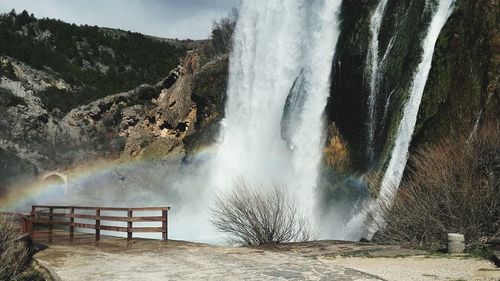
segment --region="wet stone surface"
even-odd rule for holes
[[[302,256],[291,253],[286,253],[257,249],[222,247],[174,241],[165,242],[137,240],[129,244],[125,239],[103,239],[100,243],[87,245],[83,242],[51,244],[45,249],[35,255],[35,259],[43,266],[47,267],[62,280],[381,280],[376,277],[358,271],[327,263],[315,258]]]

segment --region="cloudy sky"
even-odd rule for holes
[[[0,13],[8,12],[14,8],[18,13],[25,9],[39,18],[46,17],[60,19],[69,23],[95,25],[106,27],[118,28],[166,38],[193,39],[203,39],[208,37],[213,19],[227,15],[233,7],[238,7],[240,0],[0,0]]]

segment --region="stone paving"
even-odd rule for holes
[[[81,242],[52,244],[35,255],[37,262],[48,269],[61,280],[168,280],[382,280],[374,276],[351,269],[326,263],[314,258],[258,249],[234,247],[224,247],[173,241],[164,242],[158,241],[135,240],[129,244],[125,239],[107,238],[97,244],[85,245]]]
[[[316,241],[305,243],[292,243],[269,247],[226,247],[178,241],[165,241],[136,239],[129,241],[123,238],[103,237],[100,242],[95,242],[92,235],[77,234],[73,242],[69,241],[67,232],[55,232],[53,242],[44,241],[43,237],[36,237],[35,241],[43,249],[34,256],[37,263],[49,271],[56,280],[206,280],[387,280],[391,281],[408,280],[490,280],[495,281],[500,280],[500,272],[491,262],[459,256],[433,256],[424,251],[395,246],[333,241]]]

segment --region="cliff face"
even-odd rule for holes
[[[491,120],[497,120],[500,115],[500,89],[498,83],[500,72],[500,34],[499,30],[500,8],[498,1],[482,0],[480,1],[458,1],[456,11],[444,28],[436,47],[433,64],[426,87],[415,133],[414,147],[416,148],[426,143],[432,143],[447,135],[467,135],[472,134],[477,122],[487,122]]]
[[[0,16],[0,190],[20,178],[26,179],[33,178],[44,171],[61,170],[97,159],[117,159],[127,161],[139,158],[164,158],[173,156],[186,157],[200,146],[214,141],[218,132],[218,122],[223,115],[228,64],[227,54],[221,53],[211,41],[172,40],[152,37],[120,30],[90,26],[78,26],[51,19],[38,19],[24,11],[20,14],[11,13]]]
[[[328,120],[336,125],[338,132],[334,137],[341,136],[345,143],[351,164],[342,168],[346,173],[363,173],[369,170],[380,171],[387,162],[401,117],[403,107],[408,97],[409,85],[422,52],[420,44],[430,20],[430,9],[426,8],[425,1],[388,1],[379,36],[380,47],[379,54],[384,58],[381,70],[380,92],[377,100],[375,117],[377,121],[375,140],[375,161],[370,164],[366,156],[367,138],[367,100],[369,93],[368,82],[370,78],[366,70],[366,62],[370,41],[370,19],[379,1],[367,1],[363,4],[353,1],[344,1],[341,14],[342,20],[341,33],[333,68],[332,94],[327,107]],[[434,55],[432,67],[425,90],[411,147],[412,152],[425,144],[438,141],[444,137],[472,133],[477,122],[486,122],[500,112],[498,81],[498,65],[499,35],[498,30],[499,8],[497,1],[485,0],[473,1],[457,0],[454,12],[440,34]]]
[[[67,83],[58,75],[35,69],[9,57],[2,57],[1,62],[10,72],[4,72],[0,85],[1,112],[2,118],[0,125],[0,149],[2,170],[0,186],[8,184],[18,176],[26,177],[35,177],[41,171],[62,169],[96,159],[120,159],[124,161],[140,158],[163,158],[175,155],[183,158],[191,151],[215,138],[217,125],[222,116],[227,72],[227,56],[209,57],[202,47],[196,51],[190,51],[179,66],[155,85],[144,84],[130,91],[111,95],[72,109],[66,115],[57,108],[49,110],[39,95],[50,89],[62,89],[66,91],[53,91],[51,99],[68,99],[74,86]]]

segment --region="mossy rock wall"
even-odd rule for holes
[[[387,58],[380,64],[383,74],[380,83],[380,91],[377,97],[375,118],[379,121],[376,128],[375,144],[376,162],[370,164],[366,156],[367,146],[368,102],[370,77],[367,71],[366,61],[371,39],[370,26],[370,21],[379,1],[367,1],[363,3],[356,1],[344,1],[341,12],[341,32],[333,65],[332,90],[327,109],[327,115],[330,121],[335,123],[339,129],[340,133],[348,143],[352,166],[350,172],[364,172],[374,167],[382,166],[386,159],[391,146],[391,140],[401,116],[403,105],[408,95],[408,86],[411,80],[414,68],[418,64],[421,54],[420,42],[430,18],[430,13],[425,8],[425,1],[389,1],[386,8],[386,15],[383,20],[378,39],[380,43],[379,49],[380,57]],[[384,110],[387,103],[387,111]]]
[[[434,143],[445,137],[471,134],[477,122],[481,123],[488,122],[492,119],[498,120],[500,112],[500,103],[498,87],[499,64],[498,55],[500,37],[498,31],[500,14],[498,1],[485,0],[469,1],[463,0],[458,2],[455,11],[446,24],[441,33],[435,49],[433,63],[427,83],[419,113],[413,141],[413,150],[429,143]]]
[[[401,0],[389,0],[386,9],[379,36],[379,58],[386,57],[381,64],[382,77],[376,104],[375,162],[369,163],[366,155],[367,147],[367,101],[369,94],[369,75],[367,71],[366,60],[371,38],[370,29],[370,21],[379,1],[343,1],[341,13],[341,32],[333,65],[331,97],[327,106],[327,114],[329,122],[334,122],[347,143],[351,165],[349,173],[363,173],[369,170],[382,170],[389,160],[395,137],[409,93],[412,79],[422,55],[422,40],[425,35],[437,2]],[[481,122],[498,115],[500,107],[497,83],[498,79],[498,53],[500,42],[498,34],[499,18],[499,9],[497,1],[487,0],[457,0],[454,12],[441,32],[436,47],[432,66],[421,104],[411,150],[453,135],[470,133],[480,116]]]

